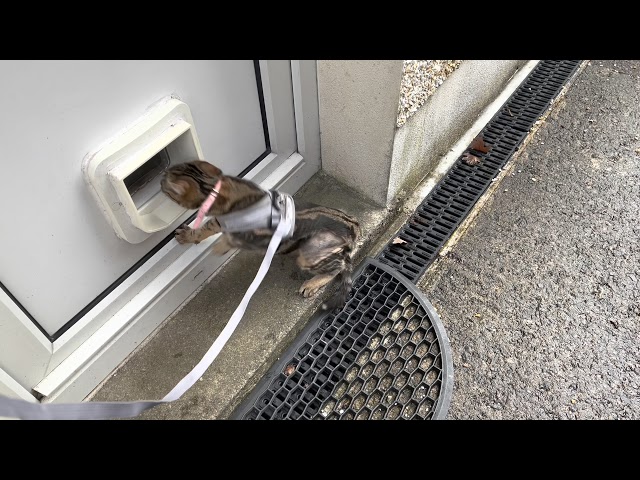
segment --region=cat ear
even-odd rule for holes
[[[167,188],[178,197],[182,196],[188,191],[189,187],[189,183],[185,180],[177,180],[172,182],[170,181],[166,183]]]
[[[217,167],[205,161],[199,160],[195,162],[200,169],[206,174],[212,177],[216,177],[221,175],[222,171]]]

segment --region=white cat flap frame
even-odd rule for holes
[[[187,211],[159,190],[159,175],[167,166],[204,158],[189,107],[175,97],[165,97],[150,107],[146,113],[133,124],[86,156],[82,165],[84,178],[94,198],[118,237],[134,244],[142,242],[154,233],[168,227]],[[143,199],[135,200],[125,180],[150,161],[157,163],[162,153],[165,165],[149,166],[150,174],[155,175],[151,184],[147,186]]]

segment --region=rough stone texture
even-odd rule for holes
[[[460,241],[425,274],[420,287],[438,311],[450,339],[454,363],[454,386],[448,419],[640,419],[640,231],[638,211],[640,200],[640,61],[593,61],[583,71],[519,157],[513,161],[511,174],[506,176]]]
[[[400,127],[405,124],[406,120],[416,112],[436,90],[452,72],[457,69],[462,60],[405,60],[403,67],[403,74],[400,91],[400,98],[398,108],[398,115],[396,126]]]

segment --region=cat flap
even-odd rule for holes
[[[178,205],[161,192],[160,185],[161,174],[171,165],[204,158],[201,149],[189,107],[178,99],[171,97],[165,97],[153,105],[139,119],[85,157],[82,167],[84,178],[95,200],[117,236],[130,243],[141,243],[154,233],[170,227],[180,220],[185,221],[190,211]]]

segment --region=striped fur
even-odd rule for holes
[[[294,235],[280,244],[277,254],[297,254],[296,263],[302,271],[310,273],[314,276],[303,283],[299,291],[305,298],[314,295],[323,287],[333,281],[339,284],[338,290],[333,298],[322,306],[326,309],[339,308],[343,306],[351,289],[352,255],[361,230],[357,220],[340,210],[301,201],[296,201],[296,222]],[[185,224],[176,230],[176,238],[179,243],[198,243],[214,234],[224,233],[212,249],[215,254],[222,255],[234,248],[249,250],[265,251],[273,232],[265,229],[246,232],[228,233],[222,232],[215,216],[246,208],[264,196],[265,192],[254,183],[237,177],[224,175],[216,166],[203,161],[194,161],[173,166],[168,169],[161,182],[162,191],[177,203],[186,208],[195,209],[200,207],[220,178],[222,182],[219,195],[207,214],[212,218],[195,231]]]

